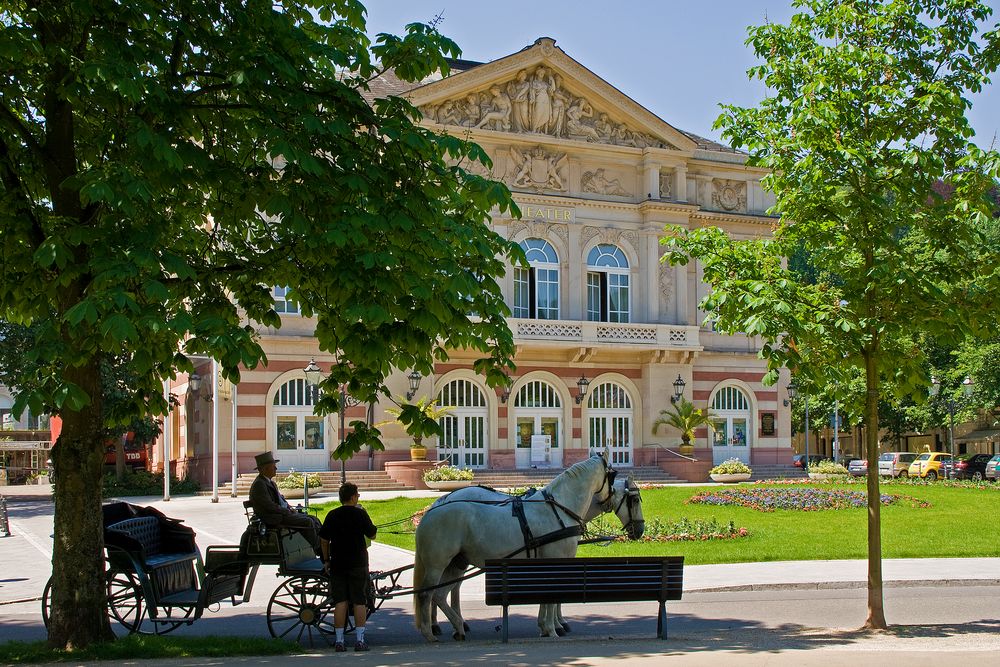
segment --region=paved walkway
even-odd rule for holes
[[[851,631],[863,621],[866,561],[807,561],[687,566],[685,570],[685,600],[668,608],[672,639],[662,643],[648,639],[655,627],[655,612],[638,605],[619,605],[601,609],[583,605],[571,610],[582,622],[572,641],[533,640],[533,610],[512,607],[512,637],[521,637],[505,647],[491,631],[500,611],[484,605],[481,577],[463,585],[463,610],[473,624],[475,640],[463,645],[449,641],[427,648],[412,627],[412,604],[409,598],[393,598],[373,618],[373,632],[383,645],[369,656],[351,655],[352,664],[436,665],[481,664],[605,664],[622,660],[650,664],[668,654],[672,661],[692,665],[711,664],[828,665],[878,664],[888,650],[911,665],[943,664],[941,650],[962,651],[963,662],[981,657],[987,665],[1000,653],[1000,609],[969,610],[962,591],[975,590],[988,601],[999,597],[988,587],[1000,585],[1000,558],[969,559],[896,559],[883,561],[887,600],[899,596],[899,602],[887,602],[887,610],[913,605],[903,622],[890,617],[890,623],[908,622],[905,632],[871,636]],[[21,490],[9,502],[12,536],[0,538],[0,639],[43,639],[38,600],[50,570],[52,505],[43,488],[9,487],[0,491]],[[199,545],[237,543],[245,525],[241,498],[220,497],[218,504],[201,497],[176,497],[167,503],[158,497],[128,499],[135,504],[156,506],[167,515],[184,519],[197,532]],[[267,601],[280,580],[261,572],[250,604],[228,608],[178,632],[197,634],[262,634]],[[413,563],[412,553],[376,542],[371,546],[371,567],[386,570]],[[928,593],[944,607],[916,617]],[[367,492],[362,500],[401,495],[397,492]],[[261,664],[265,661],[234,659],[226,662]],[[301,656],[295,663],[315,661],[317,656]],[[407,492],[403,495],[436,495],[432,492]]]

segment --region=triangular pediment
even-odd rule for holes
[[[409,94],[410,101],[421,110],[426,120],[439,125],[552,138],[591,143],[643,148],[652,147],[692,152],[698,147],[691,138],[665,122],[567,55],[550,38],[541,38],[531,46],[507,57],[460,72],[413,90]]]

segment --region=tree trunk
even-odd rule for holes
[[[103,551],[102,499],[101,478],[105,449],[101,419],[102,408],[98,361],[94,360],[79,368],[68,368],[65,372],[67,380],[76,384],[92,397],[92,403],[79,411],[63,411],[63,430],[52,452],[53,463],[58,482],[55,486],[54,532],[52,570],[52,601],[48,641],[53,648],[72,650],[100,641],[109,641],[114,639],[107,615],[107,597]]]
[[[126,464],[125,447],[124,438],[120,436],[115,439],[114,445],[116,454],[115,465],[116,480],[121,481],[125,474]]]
[[[866,374],[865,435],[865,456],[868,462],[867,482],[868,536],[868,615],[864,627],[870,629],[887,629],[884,612],[880,514],[881,507],[878,468],[878,415],[879,381],[874,354],[870,349],[863,354]]]

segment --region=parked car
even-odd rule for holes
[[[867,459],[853,459],[848,462],[847,468],[849,473],[853,476],[859,477],[867,475],[868,469],[868,463]]]
[[[988,461],[985,467],[985,478],[994,481],[1000,480],[1000,454],[996,454]]]
[[[797,454],[793,456],[792,465],[797,468],[806,468],[805,461],[805,454]],[[822,456],[810,454],[809,457],[809,465],[813,465],[819,463],[823,458]]]
[[[924,478],[933,481],[944,476],[942,469],[943,463],[951,460],[950,454],[943,452],[926,452],[918,455],[916,459],[912,462],[908,470],[908,477]]]
[[[950,462],[945,463],[943,467],[945,475],[950,479],[968,479],[974,481],[982,481],[985,477],[986,464],[993,458],[990,454],[972,454],[958,457],[954,462],[954,465]]]
[[[917,454],[909,452],[887,452],[880,455],[878,463],[879,474],[882,476],[901,477],[907,477],[910,464],[916,459]]]

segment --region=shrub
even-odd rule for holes
[[[828,459],[824,459],[817,463],[809,466],[808,471],[811,473],[816,473],[836,475],[848,475],[849,472],[843,465]]]
[[[728,539],[749,536],[749,531],[744,527],[737,527],[733,521],[725,523],[719,522],[714,516],[710,519],[690,519],[683,517],[674,521],[668,521],[658,518],[654,518],[646,523],[643,535],[639,541],[646,542],[699,541],[718,539]],[[587,536],[614,535],[614,541],[630,541],[627,536],[620,534],[622,527],[611,517],[604,515],[587,524]]]
[[[304,483],[305,477],[303,473],[299,472],[291,471],[275,484],[280,489],[300,489],[304,488]],[[322,478],[317,474],[309,474],[308,479],[310,488],[318,488],[322,486]]]
[[[709,472],[709,474],[752,474],[752,469],[747,465],[738,459],[734,458],[731,458],[712,468]]]
[[[156,495],[163,492],[163,474],[150,472],[145,470],[131,471],[126,470],[121,480],[117,479],[114,472],[105,473],[102,479],[103,494],[104,498],[131,496]],[[186,479],[180,480],[171,476],[170,493],[180,495],[197,493],[200,489],[198,482]]]
[[[458,468],[450,465],[443,465],[426,471],[423,475],[424,481],[447,481],[470,480],[474,479],[474,474],[471,470]]]

